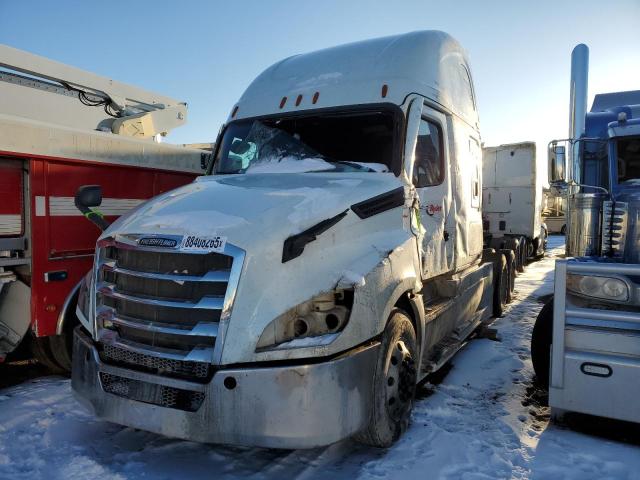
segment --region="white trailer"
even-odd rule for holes
[[[534,142],[522,142],[483,148],[483,226],[489,245],[496,246],[506,240],[516,240],[522,253],[518,258],[520,268],[527,258],[543,256],[546,242],[546,230],[541,220],[541,215],[544,201],[543,186],[538,171],[536,157],[536,147]]]

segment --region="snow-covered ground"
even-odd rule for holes
[[[429,478],[474,479],[515,478],[562,479],[640,478],[640,446],[622,443],[548,424],[548,413],[531,386],[532,369],[529,354],[530,330],[541,305],[539,297],[552,292],[554,256],[563,252],[563,237],[551,237],[547,259],[531,264],[517,280],[515,300],[504,317],[495,322],[500,340],[475,339],[453,359],[451,368],[439,384],[424,386],[416,403],[411,428],[394,447],[386,451],[368,449],[348,440],[326,448],[303,451],[284,451],[221,447],[174,440],[97,420],[81,409],[71,396],[69,380],[56,377],[43,377],[0,391],[0,479],[117,479],[134,478],[157,479],[184,478],[332,478],[337,479],[370,478]]]

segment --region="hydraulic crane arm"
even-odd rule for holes
[[[51,93],[74,93],[85,106],[103,106],[106,113],[116,119],[110,122],[110,130],[116,134],[142,138],[152,138],[159,134],[164,136],[171,130],[184,124],[186,120],[187,107],[186,103],[151,92],[27,52],[0,44],[0,66],[4,71],[0,71],[0,90],[3,82],[15,85],[27,86]],[[10,94],[7,98],[13,98],[14,110],[19,109],[20,98]],[[96,130],[96,125],[89,124],[85,126]],[[78,124],[77,118],[74,127]]]

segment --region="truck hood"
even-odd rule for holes
[[[118,220],[103,234],[107,237],[116,233],[185,235],[190,234],[206,236],[218,235],[227,237],[228,242],[242,249],[251,249],[252,245],[274,236],[284,239],[348,209],[351,205],[402,186],[400,180],[390,173],[357,172],[353,173],[327,173],[224,175],[199,177],[195,182],[152,199]]]

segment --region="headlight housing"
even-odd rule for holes
[[[619,278],[613,277],[573,274],[567,274],[566,288],[573,293],[588,297],[621,302],[625,302],[629,300],[629,286],[625,281]]]
[[[336,290],[319,295],[306,302],[300,304],[279,316],[267,325],[257,343],[256,351],[289,348],[299,348],[330,344],[344,328],[348,321],[351,307],[353,303],[353,290]]]

